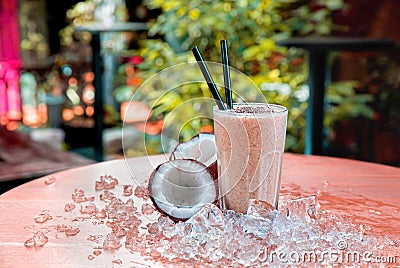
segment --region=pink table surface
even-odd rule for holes
[[[71,195],[74,189],[79,188],[85,191],[85,196],[98,196],[99,192],[95,191],[94,184],[101,174],[109,174],[119,179],[119,184],[114,190],[117,195],[121,195],[123,185],[141,183],[146,180],[153,169],[160,163],[166,161],[166,155],[134,158],[126,160],[109,161],[55,173],[56,183],[47,187],[44,182],[45,177],[27,183],[9,191],[0,196],[0,267],[108,267],[117,266],[112,260],[122,260],[122,267],[155,267],[155,264],[139,255],[129,253],[123,246],[116,252],[104,252],[92,260],[87,258],[93,251],[94,244],[86,239],[91,234],[107,234],[111,230],[105,226],[94,226],[90,221],[74,222],[70,224],[81,229],[77,236],[66,237],[63,233],[58,234],[54,231],[48,233],[49,241],[45,246],[38,248],[26,248],[23,243],[31,237],[36,229],[54,226],[59,221],[63,221],[79,216],[79,203],[74,214],[64,212],[64,205],[72,202]],[[331,210],[336,214],[349,216],[354,222],[372,227],[370,233],[376,235],[386,234],[393,239],[400,239],[400,168],[352,160],[318,156],[288,154],[284,156],[283,165],[281,195],[304,196],[317,194],[322,209]],[[33,217],[43,210],[49,210],[54,220],[41,224],[34,222]],[[135,203],[142,202],[134,197]],[[150,219],[144,218],[144,223]]]

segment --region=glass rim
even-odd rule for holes
[[[233,103],[233,106],[263,106],[279,108],[279,110],[275,110],[271,109],[267,111],[263,112],[245,112],[237,113],[232,109],[227,109],[225,110],[219,109],[217,105],[213,105],[213,111],[218,113],[229,114],[234,114],[239,116],[242,115],[269,115],[286,113],[288,112],[288,108],[282,105],[277,104],[273,104],[256,102],[244,102],[240,103]]]

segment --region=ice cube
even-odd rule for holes
[[[30,238],[26,240],[24,244],[25,247],[34,247],[35,245],[33,238]]]
[[[57,230],[57,231],[61,232],[65,232],[68,228],[68,226],[64,224],[58,224],[56,228]]]
[[[73,210],[73,208],[74,210],[76,206],[74,205],[76,204],[70,203],[69,203],[65,205],[64,210],[65,212],[69,212]]]
[[[288,200],[286,204],[287,218],[292,219],[297,218],[308,224],[314,224],[317,219],[317,213],[318,205],[317,198],[316,194],[311,196]]]
[[[245,215],[245,218],[243,224],[243,231],[246,233],[250,233],[256,236],[261,238],[265,238],[271,228],[272,221],[268,219],[260,219],[254,218],[248,215]]]
[[[99,211],[96,213],[95,214],[96,219],[103,219],[107,218],[107,214],[105,209],[101,209],[103,210]]]
[[[69,236],[73,236],[77,235],[80,231],[80,230],[81,229],[77,228],[70,227],[65,230],[65,235]]]
[[[148,199],[149,197],[149,191],[148,193],[147,188],[139,185],[135,188],[134,194],[136,197],[144,199]]]
[[[123,196],[131,196],[133,192],[133,186],[131,185],[123,185]]]
[[[136,251],[138,249],[142,248],[146,241],[145,240],[143,236],[136,233],[132,234],[128,233],[126,237],[125,246],[128,250],[129,249]]]
[[[196,222],[187,222],[185,228],[185,230],[191,238],[195,240],[199,245],[202,245],[207,242],[207,229],[206,225],[203,222],[199,221],[201,222],[194,221]]]
[[[158,223],[161,228],[166,227],[168,227],[174,225],[174,221],[172,220],[168,217],[164,216],[160,216],[158,219]]]
[[[270,231],[273,219],[276,217],[277,212],[271,205],[264,201],[256,200],[250,200],[250,204],[248,208],[247,214],[245,216],[242,224],[244,232],[253,234],[258,237],[265,238],[269,231]]]
[[[272,221],[275,217],[277,213],[273,206],[272,206],[267,202],[259,200],[251,199],[249,203],[249,206],[247,211],[247,215],[251,216],[252,218],[263,219],[268,219]]]
[[[43,232],[39,231],[38,231],[34,234],[33,239],[33,240],[35,247],[39,247],[43,246],[48,242],[48,238]]]
[[[116,178],[111,175],[102,175],[101,179],[105,180],[104,181],[104,183],[103,188],[106,189],[111,189],[115,188],[116,185],[118,185],[118,180]]]
[[[245,266],[252,266],[253,262],[257,261],[259,257],[260,253],[260,245],[255,243],[248,243],[250,244],[244,246],[239,250],[236,251],[236,254],[234,254],[234,259],[236,262]]]
[[[223,230],[224,222],[224,217],[222,211],[218,207],[213,204],[206,204],[195,214],[187,221],[185,229],[189,232],[190,237],[197,240],[200,246],[208,241],[206,240],[216,240],[221,234]]]
[[[118,225],[115,225],[112,229],[112,231],[118,239],[119,238],[120,238],[126,235],[127,234],[126,230],[122,227]]]
[[[92,203],[88,204],[90,205],[85,206],[81,206],[80,211],[83,214],[87,214],[92,215],[96,214],[98,210],[97,209],[96,205]]]
[[[136,207],[132,198],[130,198],[124,203],[126,204],[122,207],[124,207],[124,211],[129,214],[133,214],[137,211],[137,207]]]
[[[99,181],[95,181],[95,190],[98,191],[104,189],[104,178],[101,177]]]
[[[34,221],[38,223],[43,223],[47,221],[47,220],[51,220],[52,218],[52,216],[50,215],[48,210],[44,210],[38,214],[34,216]]]
[[[112,261],[112,263],[120,265],[122,264],[122,260],[120,259],[116,259]]]
[[[159,226],[157,222],[152,222],[154,223],[148,223],[147,225],[147,229],[150,234],[157,234],[159,231]]]
[[[101,250],[94,250],[93,253],[93,255],[98,256],[103,253],[102,252]]]
[[[89,241],[97,243],[99,242],[99,238],[101,238],[101,236],[99,235],[92,235],[92,234],[86,239]]]
[[[77,203],[79,203],[87,201],[86,197],[84,195],[84,191],[81,189],[74,189],[73,193],[72,194],[72,200]]]
[[[118,214],[122,214],[120,213],[124,212],[124,203],[121,199],[117,198],[113,198],[108,206],[108,218],[111,219],[116,219],[118,216]]]
[[[211,227],[219,228],[223,228],[224,222],[224,217],[222,212],[216,205],[212,204],[206,204],[194,215],[188,220],[188,222],[204,224],[207,229]]]
[[[103,249],[106,250],[115,250],[120,248],[121,246],[121,244],[119,240],[115,235],[114,233],[108,233],[103,242]]]
[[[175,223],[168,217],[164,216],[160,216],[158,219],[159,228],[162,232],[165,237],[170,238],[176,234],[174,230],[174,227]]]
[[[150,215],[155,211],[155,207],[153,205],[145,203],[145,204],[142,205],[142,214],[145,215]]]
[[[224,216],[224,224],[225,232],[228,234],[233,234],[243,232],[243,227],[242,229],[243,222],[245,218],[243,214],[242,213],[238,213],[232,210],[225,210],[223,214]],[[226,235],[226,240],[229,241],[234,237],[232,236]]]
[[[109,200],[109,201],[115,198],[114,193],[107,190],[104,190],[103,193],[101,193],[99,197],[101,201],[105,201]]]
[[[44,183],[47,187],[48,186],[55,184],[56,180],[55,176],[51,175],[46,177],[45,176]]]

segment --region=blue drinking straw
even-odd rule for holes
[[[192,47],[192,52],[194,55],[196,59],[200,69],[203,75],[212,94],[216,102],[218,107],[222,110],[226,110],[226,108],[221,97],[213,80],[204,61],[204,60],[197,46],[196,45],[193,49]]]
[[[221,47],[221,51],[223,67],[224,82],[225,90],[226,102],[228,109],[232,109],[233,107],[232,95],[231,84],[230,73],[229,64],[228,49],[227,40],[222,40],[220,41]]]

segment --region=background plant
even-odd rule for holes
[[[144,3],[151,9],[161,9],[161,15],[151,22],[148,39],[142,41],[139,51],[128,51],[127,55],[138,54],[144,59],[135,73],[144,81],[158,71],[173,65],[194,60],[189,49],[197,45],[208,61],[220,62],[219,40],[228,39],[230,45],[229,49],[231,65],[247,74],[259,87],[269,102],[282,104],[290,108],[289,114],[286,151],[302,152],[304,147],[304,131],[305,121],[304,116],[309,93],[307,82],[308,73],[307,66],[307,54],[299,49],[287,49],[276,45],[276,41],[293,36],[328,35],[336,28],[331,18],[334,11],[344,8],[344,3],[340,0],[305,1],[301,0],[248,0],[228,1],[194,0],[190,1],[180,0],[148,0]],[[371,99],[370,95],[356,95],[357,84],[353,80],[330,85],[327,94],[327,106],[325,119],[328,135],[337,120],[361,116],[372,116],[372,111],[367,104]],[[199,85],[188,85],[168,97],[170,99],[157,106],[153,113],[153,118],[163,118],[174,109],[176,104],[184,100],[201,96],[210,96],[207,89]],[[126,83],[126,65],[122,65],[117,75],[115,97],[119,101],[129,100],[139,86]],[[211,123],[206,121],[198,122],[194,120],[181,133],[182,141]],[[155,100],[157,87],[153,87],[153,94],[143,95],[141,101],[150,103]],[[194,109],[189,107],[185,114],[195,115]],[[178,119],[173,124],[180,127],[185,122]],[[182,72],[179,76],[190,76],[189,72]]]

